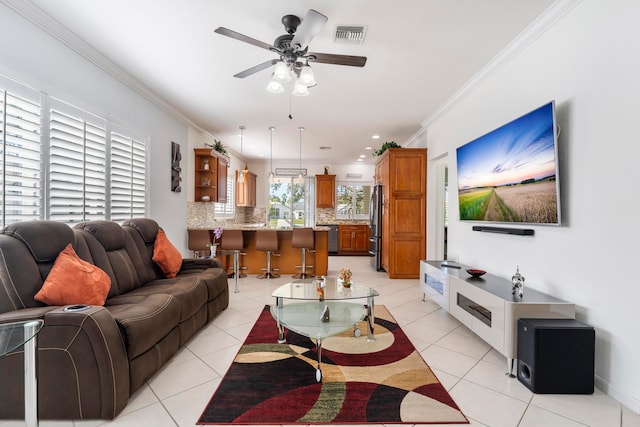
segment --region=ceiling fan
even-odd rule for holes
[[[275,65],[280,62],[299,76],[303,67],[308,66],[308,62],[314,62],[338,65],[361,67],[365,65],[367,57],[312,52],[308,52],[308,45],[319,32],[328,20],[326,16],[310,8],[303,21],[296,15],[284,15],[281,20],[287,33],[276,38],[272,46],[266,43],[226,28],[222,27],[215,29],[216,33],[274,52],[279,55],[279,59],[272,59],[235,74],[234,77],[244,78]]]

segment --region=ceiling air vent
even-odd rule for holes
[[[336,28],[334,40],[336,43],[359,44],[363,44],[366,33],[366,26],[346,25],[337,25]]]

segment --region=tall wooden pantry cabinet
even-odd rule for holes
[[[382,230],[382,266],[387,272],[390,278],[418,278],[420,270],[420,260],[426,259],[426,196],[427,148],[390,148],[385,151],[376,162],[375,173],[376,183],[382,184],[383,201]]]

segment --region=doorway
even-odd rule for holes
[[[435,259],[445,260],[447,256],[449,245],[448,221],[449,219],[449,193],[448,158],[446,154],[434,161],[435,181],[435,238],[434,251]]]

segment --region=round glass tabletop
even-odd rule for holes
[[[0,356],[3,356],[22,346],[38,334],[44,325],[44,321],[40,319],[36,319],[32,320],[7,323],[0,323]]]
[[[342,300],[366,298],[378,296],[378,292],[374,289],[358,283],[353,283],[349,288],[345,288],[337,278],[333,277],[326,277],[323,289],[323,300]],[[308,279],[298,280],[282,285],[272,293],[272,297],[288,299],[309,300],[317,300],[318,296],[316,282],[317,279]]]

